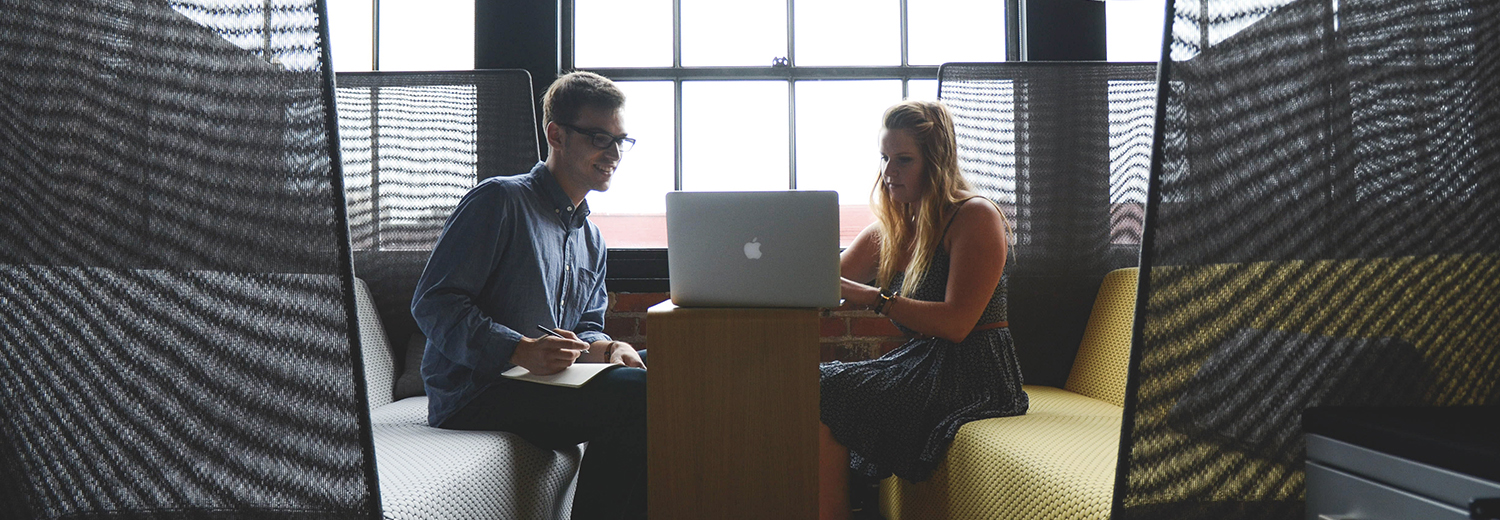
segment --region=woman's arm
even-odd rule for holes
[[[843,278],[860,282],[869,282],[876,277],[878,264],[880,232],[880,222],[876,221],[864,228],[855,238],[849,247],[844,250],[840,256],[840,271]]]
[[[843,251],[840,257],[841,285],[841,297],[845,299],[845,305],[860,307],[869,307],[875,304],[879,289],[866,284],[876,278],[879,258],[880,223],[876,220],[858,234],[851,245]]]
[[[940,302],[928,302],[899,297],[887,304],[884,310],[888,317],[917,332],[942,338],[956,343],[962,341],[972,330],[992,296],[1003,272],[1007,253],[1007,246],[1003,221],[998,209],[993,204],[983,201],[972,201],[961,205],[947,236],[950,265],[945,300]]]

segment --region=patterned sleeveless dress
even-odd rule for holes
[[[836,439],[850,450],[850,467],[865,476],[881,479],[893,473],[910,481],[926,481],[943,457],[961,425],[974,420],[1025,414],[1029,404],[1010,332],[1004,327],[973,332],[959,344],[938,338],[915,338],[878,359],[847,363],[835,361],[821,364],[821,418]],[[942,301],[945,297],[950,257],[939,245],[928,273],[910,297],[917,300]],[[1006,288],[1008,272],[1003,275],[976,325],[1007,321]],[[892,289],[900,288],[905,276],[897,272]],[[916,333],[897,323],[902,331],[913,337]]]

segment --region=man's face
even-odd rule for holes
[[[553,123],[557,130],[549,129],[549,142],[558,158],[557,165],[553,172],[570,196],[579,197],[586,195],[587,191],[607,191],[614,172],[622,156],[616,142],[602,148],[593,144],[593,135],[603,131],[614,137],[625,137],[626,133],[621,110],[603,110],[592,107],[584,107],[577,121],[566,124]]]

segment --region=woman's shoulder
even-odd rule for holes
[[[1003,235],[1005,231],[1004,217],[995,203],[980,195],[969,193],[961,193],[962,196],[951,211],[951,223],[948,235],[950,239],[974,234],[989,235]]]
[[[1002,216],[998,207],[994,202],[984,196],[967,192],[959,192],[959,196],[954,208],[952,216],[956,225],[963,220],[975,220],[982,221],[995,220],[997,224]]]

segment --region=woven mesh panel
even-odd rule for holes
[[[0,7],[0,224],[0,508],[10,518],[374,518],[378,513],[371,446],[360,383],[342,195],[330,134],[331,98],[318,5],[314,1],[11,1]]]
[[[531,77],[525,70],[484,70],[480,71],[337,73],[337,97],[340,137],[356,271],[368,282],[388,338],[402,360],[409,337],[419,331],[409,310],[415,286],[442,228],[463,195],[481,179],[526,173],[540,160]]]
[[[1138,270],[1133,268],[1115,270],[1108,274],[1101,285],[1080,347],[1065,388],[1070,391],[1123,407],[1129,365],[1137,287]]]
[[[1316,405],[1500,405],[1500,117],[1500,4],[1485,0],[1178,0],[1171,6],[1169,58],[1163,65],[1159,142],[1142,256],[1140,331],[1129,392],[1115,517],[1126,519],[1228,518],[1293,519],[1303,515],[1301,410]]]
[[[1011,327],[1027,383],[1061,387],[1065,383],[1100,283],[1107,271],[1137,265],[1149,164],[1156,84],[1156,64],[1031,62],[1021,63],[944,64],[939,73],[940,97],[954,115],[961,167],[977,191],[1001,204],[1015,228],[1008,288]]]

